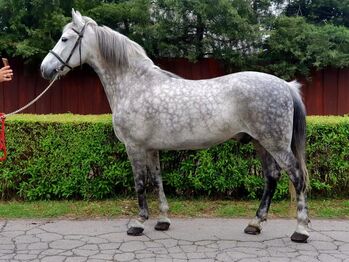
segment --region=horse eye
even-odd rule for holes
[[[64,42],[66,42],[68,39],[69,38],[63,37],[62,37],[61,41]]]

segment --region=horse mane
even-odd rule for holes
[[[154,64],[152,60],[148,57],[144,49],[137,43],[133,41],[127,37],[118,32],[113,30],[106,26],[100,26],[92,19],[83,15],[84,23],[92,25],[97,37],[97,41],[99,46],[99,50],[102,57],[108,64],[121,68],[132,66],[137,58],[137,63],[141,62],[144,68],[153,69],[161,74],[171,78],[182,78],[175,74],[168,71],[162,69]],[[65,30],[74,26],[72,22],[64,26],[64,31]]]
[[[104,60],[109,64],[119,67],[127,67],[131,66],[134,58],[141,59],[144,64],[144,62],[150,65],[154,65],[150,58],[146,54],[145,50],[138,44],[125,36],[117,32],[106,26],[95,26],[94,29],[97,37],[97,41],[99,46],[100,52]]]
[[[147,55],[144,49],[137,43],[133,41],[127,37],[117,32],[106,26],[95,26],[94,29],[96,33],[99,46],[100,52],[103,58],[108,63],[112,65],[120,68],[132,66],[135,61],[135,57],[137,60],[137,64],[141,64],[144,68],[149,69],[153,69],[168,77],[173,78],[182,78],[175,74],[168,71],[162,69],[155,65],[151,59]]]

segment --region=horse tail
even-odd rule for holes
[[[291,147],[292,151],[299,163],[302,173],[304,183],[304,191],[309,187],[309,179],[308,172],[306,167],[305,158],[306,129],[306,111],[300,93],[301,84],[297,81],[293,81],[288,83],[290,87],[291,93],[293,100],[294,107],[293,124],[293,132],[292,136]]]

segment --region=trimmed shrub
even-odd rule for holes
[[[86,116],[66,114],[62,115],[16,115],[7,120],[7,135],[8,159],[0,164],[0,190],[2,199],[17,198],[30,200],[45,199],[103,199],[128,194],[134,194],[132,171],[124,147],[116,138],[113,131],[110,115]],[[228,197],[254,199],[262,195],[264,183],[260,163],[251,144],[244,145],[230,141],[206,150],[194,151],[161,152],[161,162],[166,193],[187,196],[209,195],[213,197]],[[345,197],[349,195],[349,117],[308,117],[307,158],[311,184],[311,195],[325,197]],[[279,183],[275,196],[278,200],[288,196],[288,177],[284,174]]]
[[[334,116],[308,117],[307,131],[308,133],[307,142],[307,165],[311,179],[312,193],[318,196],[328,196],[333,197],[338,196],[345,197],[349,197],[349,116],[342,117]]]
[[[6,131],[7,131],[8,158],[6,162],[0,164],[0,190],[2,198],[17,197],[30,200],[39,199],[101,199],[115,196],[124,193],[130,192],[133,179],[131,174],[130,167],[124,148],[116,139],[112,130],[111,117],[106,115],[98,116],[52,115],[43,116],[25,115],[8,118]]]

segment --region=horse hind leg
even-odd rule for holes
[[[144,228],[144,222],[148,219],[149,215],[148,207],[146,197],[146,179],[147,175],[146,158],[146,152],[143,148],[134,147],[126,145],[126,148],[129,160],[130,160],[134,177],[135,187],[137,195],[139,208],[140,209],[138,218],[129,222],[127,234],[135,236],[143,234]]]
[[[168,217],[167,213],[169,209],[168,203],[164,192],[161,174],[160,170],[159,151],[149,151],[147,154],[147,166],[148,166],[153,183],[158,193],[159,201],[159,205],[160,215],[156,225],[154,226],[155,230],[161,231],[165,231],[169,229],[171,222],[169,218]]]
[[[265,182],[264,190],[259,208],[258,209],[255,218],[249,222],[248,226],[244,229],[244,233],[256,235],[260,233],[262,228],[261,225],[262,222],[267,220],[267,216],[273,195],[274,195],[277,184],[280,177],[280,168],[274,159],[258,142],[254,141],[255,146],[257,153],[262,161],[262,165]]]
[[[292,152],[280,152],[282,153],[272,154],[281,167],[283,169],[287,172],[293,184],[296,191],[297,205],[297,228],[291,237],[291,241],[303,243],[306,242],[309,237],[309,233],[307,231],[309,221],[308,214],[307,199],[306,194],[307,178],[306,169],[301,167],[300,161],[305,161],[302,159],[297,159]]]

